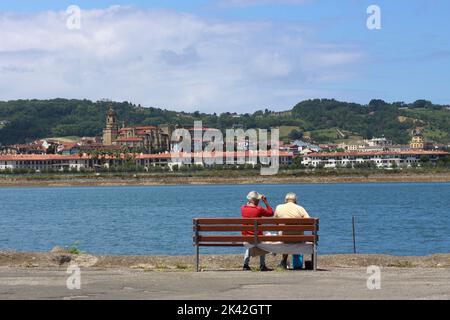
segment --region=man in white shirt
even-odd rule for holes
[[[288,193],[285,197],[285,204],[278,205],[275,211],[274,218],[310,218],[310,217],[306,210],[302,207],[297,204],[297,197],[295,193]],[[280,267],[287,269],[287,262],[288,254],[283,255],[283,259],[280,264]],[[304,235],[303,231],[286,231],[282,234],[289,235]]]

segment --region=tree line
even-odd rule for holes
[[[266,109],[250,113],[241,114],[226,112],[221,114],[196,112],[179,112],[153,107],[144,107],[129,102],[97,101],[69,99],[54,99],[50,100],[17,100],[4,102],[0,101],[0,121],[7,123],[0,128],[0,144],[5,145],[28,142],[47,137],[86,136],[100,136],[104,127],[106,112],[112,105],[118,114],[119,124],[128,126],[143,125],[176,124],[182,126],[193,126],[193,122],[199,120],[206,126],[223,130],[234,127],[267,129],[280,126],[289,126],[297,128],[291,134],[290,138],[302,138],[304,132],[335,128],[351,132],[366,138],[383,135],[397,143],[408,143],[411,131],[418,127],[423,127],[426,133],[429,132],[435,142],[446,143],[450,142],[450,106],[434,104],[426,100],[419,100],[409,104],[402,102],[388,103],[382,100],[373,100],[367,105],[339,101],[331,99],[318,99],[302,101],[286,112],[276,112]],[[313,136],[317,142],[333,142],[331,137]]]

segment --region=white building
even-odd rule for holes
[[[46,169],[61,170],[61,172],[65,168],[72,170],[79,170],[82,168],[86,168],[90,166],[91,159],[86,156],[73,155],[69,156],[59,155],[35,154],[26,154],[22,155],[4,155],[0,156],[0,170],[29,169],[37,170],[41,171]]]
[[[312,153],[302,157],[302,164],[308,167],[315,167],[322,166],[326,168],[330,168],[343,167],[372,162],[379,168],[389,168],[393,166],[406,167],[419,164],[422,156],[427,156],[430,160],[431,163],[436,163],[438,159],[449,156],[450,153],[441,151],[434,151],[414,150],[416,151],[393,152],[389,151],[375,152],[347,152],[325,153]]]
[[[382,146],[386,147],[392,145],[392,141],[388,140],[384,137],[380,138],[375,138],[375,137],[371,139],[365,139],[364,142],[367,146],[371,147]]]

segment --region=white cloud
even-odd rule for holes
[[[312,53],[305,54],[305,61],[306,59],[305,68],[315,69],[322,67],[332,67],[351,64],[353,62],[361,60],[362,56],[360,52],[316,52]]]
[[[66,29],[67,15],[63,12],[45,12],[34,14],[0,14],[0,100],[24,98],[51,98],[56,97],[125,100],[149,106],[156,106],[179,110],[226,111],[252,111],[256,108],[275,107],[289,107],[312,92],[328,93],[319,87],[313,88],[315,81],[322,83],[328,79],[341,79],[342,68],[351,68],[361,60],[362,54],[357,48],[322,44],[318,44],[303,34],[299,27],[259,22],[209,20],[192,15],[170,11],[158,11],[116,6],[107,9],[82,11],[82,29],[75,31]],[[296,97],[286,92],[305,93]]]

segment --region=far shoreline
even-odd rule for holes
[[[15,187],[77,187],[84,186],[88,187],[103,186],[168,186],[191,185],[220,185],[285,184],[337,184],[346,183],[350,184],[359,183],[446,183],[450,182],[450,172],[433,172],[413,173],[409,172],[405,173],[365,173],[360,175],[354,174],[348,174],[322,175],[316,174],[294,175],[283,174],[274,176],[246,175],[239,176],[234,173],[229,176],[209,176],[205,175],[171,176],[163,176],[135,175],[131,174],[118,176],[107,175],[93,176],[72,176],[68,175],[40,176],[0,176],[0,188]]]

